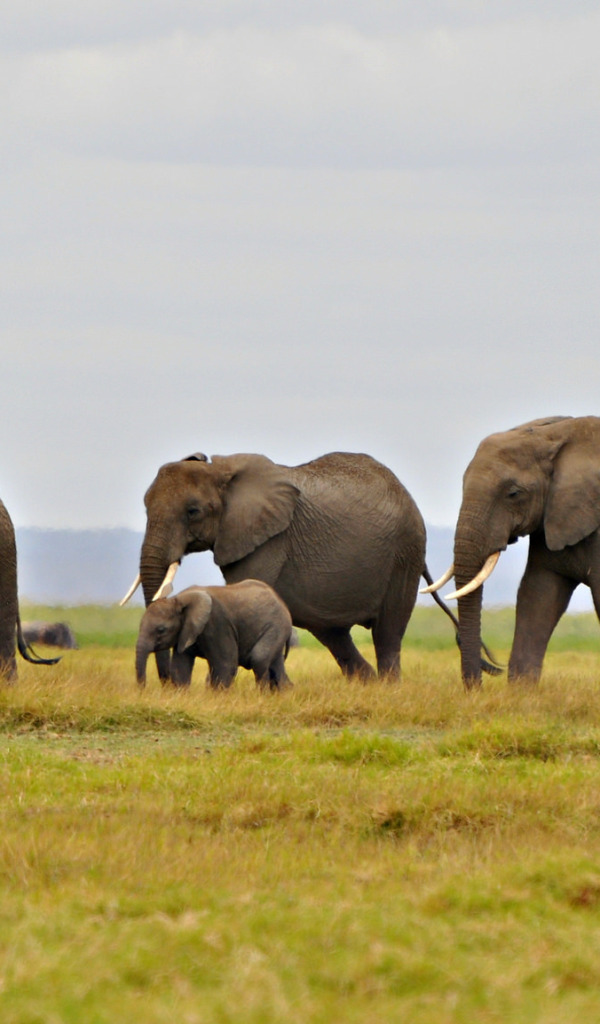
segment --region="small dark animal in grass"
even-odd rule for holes
[[[27,644],[36,643],[70,650],[78,648],[75,636],[71,628],[67,623],[58,622],[31,621],[22,623],[23,636]]]
[[[190,587],[175,596],[157,599],[149,605],[141,621],[136,648],[136,672],[138,685],[145,686],[147,659],[152,652],[172,649],[170,672],[171,682],[177,686],[189,686],[195,658],[206,658],[209,666],[208,682],[214,688],[230,686],[239,666],[252,670],[260,686],[278,690],[292,685],[286,673],[284,660],[288,650],[292,627],[291,616],[285,604],[267,584],[256,580],[247,580],[228,586]]]

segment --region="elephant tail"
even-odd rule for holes
[[[490,675],[500,675],[504,667],[500,665],[485,643],[481,640],[481,647],[486,657],[481,659],[481,667],[484,672]],[[456,643],[460,650],[461,643],[458,620],[452,611],[445,603],[436,591],[432,591],[432,596],[441,609],[445,612],[454,624]],[[430,587],[434,582],[426,564],[425,565],[422,575]]]
[[[21,624],[20,615],[17,613],[17,641],[19,652],[24,659],[34,664],[53,665],[58,663],[61,659],[61,657],[46,659],[41,657],[36,654],[31,645],[26,642],[23,635]]]

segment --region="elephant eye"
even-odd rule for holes
[[[198,517],[201,513],[200,507],[195,506],[191,506],[187,508],[187,513],[190,518],[194,518]]]
[[[507,498],[514,500],[520,497],[524,492],[520,487],[515,486],[511,486],[507,492]]]

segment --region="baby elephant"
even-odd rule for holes
[[[209,682],[212,687],[229,687],[235,676],[238,666],[253,670],[258,683],[273,690],[292,685],[285,671],[284,659],[287,654],[292,628],[291,616],[285,604],[267,584],[256,580],[247,580],[226,586],[190,587],[174,596],[157,599],[148,606],[141,620],[136,649],[136,672],[138,684],[143,687],[146,681],[146,662],[151,652],[172,649],[171,678],[174,685],[189,686],[195,657],[206,658],[209,666]]]

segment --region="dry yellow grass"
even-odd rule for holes
[[[505,676],[485,677],[481,692],[465,693],[461,684],[458,657],[454,652],[406,650],[403,654],[403,672],[401,681],[364,684],[344,679],[329,654],[322,649],[292,649],[288,661],[288,671],[296,687],[277,696],[259,691],[251,673],[241,669],[230,691],[213,691],[204,684],[204,662],[197,662],[190,690],[162,688],[151,668],[148,687],[140,693],[135,683],[132,651],[88,648],[64,654],[61,662],[53,668],[39,668],[20,662],[19,683],[0,694],[0,708],[17,712],[39,708],[41,716],[54,712],[67,717],[71,710],[82,722],[89,714],[91,727],[98,716],[157,709],[162,713],[178,713],[234,721],[301,726],[325,724],[338,727],[350,722],[380,729],[415,725],[443,729],[522,711],[530,718],[600,720],[599,656],[591,652],[561,652],[548,656],[541,684],[536,688],[509,686]],[[498,657],[506,662],[508,652],[499,650]],[[365,654],[373,660],[372,648],[364,647]]]

